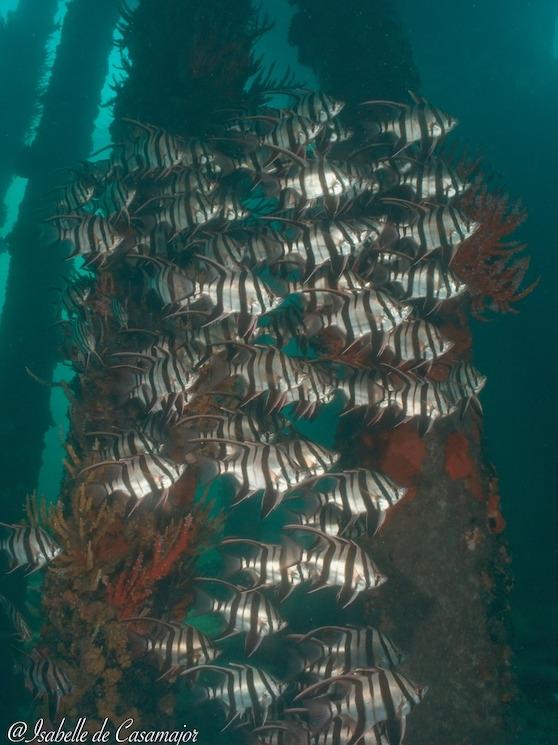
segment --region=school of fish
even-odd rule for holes
[[[381,603],[381,586],[388,580],[366,548],[392,507],[407,491],[384,474],[348,463],[342,444],[312,425],[332,407],[355,419],[359,429],[414,421],[423,436],[440,420],[475,405],[486,379],[468,362],[455,363],[441,382],[428,373],[453,347],[437,323],[439,308],[468,291],[451,267],[453,258],[478,227],[459,206],[459,198],[471,185],[438,155],[438,146],[458,122],[417,95],[407,104],[367,100],[346,120],[344,103],[323,93],[297,89],[280,93],[284,107],[262,106],[251,112],[234,112],[205,139],[183,138],[144,122],[126,121],[128,137],[105,158],[83,163],[56,196],[56,210],[47,227],[83,261],[60,293],[64,348],[81,381],[105,376],[113,395],[135,426],[107,428],[105,419],[88,425],[89,461],[75,476],[101,497],[126,496],[131,510],[172,510],[172,487],[195,467],[204,490],[228,483],[232,523],[236,504],[257,502],[261,515],[236,536],[226,526],[221,544],[222,577],[196,576],[196,600],[183,625],[168,621],[164,616],[128,620],[130,640],[139,658],[150,657],[166,680],[181,677],[221,707],[225,727],[247,727],[258,745],[401,745],[407,718],[428,690],[398,670],[404,656],[384,633],[370,626],[343,623],[343,611],[365,595]],[[9,525],[0,545],[14,569],[33,571],[57,560],[61,550],[41,527]],[[60,700],[71,688],[71,677],[37,649],[21,665],[32,692],[47,697],[54,716]],[[294,593],[312,599],[319,589],[338,606],[338,625],[294,629],[285,610]],[[277,672],[265,648],[277,634],[289,657],[288,672]],[[262,540],[260,526],[280,514],[283,526],[275,542]],[[220,633],[209,635],[196,628],[195,617],[205,613],[220,621]],[[17,635],[30,638],[22,615],[3,603]],[[243,637],[243,658],[229,658],[228,639]]]

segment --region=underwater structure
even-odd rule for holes
[[[72,277],[63,294],[64,346],[77,374],[67,393],[71,401],[67,475],[59,503],[49,510],[30,504],[28,525],[11,527],[3,546],[15,567],[45,570],[43,601],[47,619],[40,641],[22,667],[30,686],[43,698],[52,719],[61,713],[117,724],[130,716],[145,729],[173,729],[192,700],[208,699],[225,731],[222,741],[396,743],[434,741],[428,717],[419,715],[440,675],[407,660],[390,637],[403,598],[407,626],[421,615],[432,573],[419,571],[413,588],[390,553],[413,534],[404,517],[419,525],[448,507],[448,490],[432,482],[427,500],[416,498],[417,458],[444,458],[448,479],[468,478],[481,503],[486,476],[475,471],[480,393],[486,380],[470,363],[459,320],[473,272],[466,258],[478,251],[484,229],[475,211],[487,196],[463,168],[454,170],[437,155],[437,148],[458,122],[418,96],[403,105],[369,100],[345,116],[344,102],[323,93],[292,89],[283,108],[267,105],[223,119],[205,139],[181,136],[138,120],[126,120],[127,135],[106,160],[84,163],[64,193],[69,205],[49,219],[54,235],[85,260],[85,271]],[[454,548],[475,562],[489,553],[486,536],[501,529],[495,491],[490,523],[458,522]],[[501,681],[485,681],[471,694],[485,700],[501,691]],[[466,585],[442,586],[439,595],[469,591]],[[436,572],[437,582],[455,572],[447,555],[449,570]],[[454,493],[457,511],[463,510],[463,494]],[[413,646],[420,661],[421,638]]]
[[[418,96],[406,102],[365,101],[281,86],[261,86],[253,97],[235,99],[236,111],[215,111],[208,126],[209,101],[198,121],[152,121],[147,100],[133,115],[134,93],[115,124],[115,144],[107,159],[82,164],[62,192],[58,211],[49,218],[51,234],[85,262],[64,289],[59,327],[63,347],[77,374],[68,391],[71,424],[65,478],[58,504],[50,509],[31,499],[26,522],[5,527],[2,548],[15,568],[43,573],[43,628],[34,634],[19,609],[5,605],[22,643],[21,676],[48,718],[87,716],[92,730],[106,718],[114,728],[130,716],[141,730],[174,730],[195,725],[209,742],[306,743],[477,743],[505,741],[505,701],[511,698],[505,623],[507,565],[496,477],[483,462],[479,399],[484,377],[471,365],[467,313],[510,309],[527,268],[515,248],[500,243],[523,216],[485,189],[472,166],[445,162],[442,147],[457,121]]]
[[[43,220],[54,208],[59,195],[57,188],[67,177],[67,171],[90,153],[96,116],[108,65],[107,60],[119,11],[111,0],[72,0],[67,9],[57,52],[48,86],[41,98],[42,112],[34,140],[20,157],[20,175],[25,175],[28,181],[16,223],[8,239],[10,258],[9,278],[0,324],[0,340],[5,351],[0,360],[0,395],[3,420],[0,429],[0,460],[3,476],[0,491],[7,521],[18,518],[26,496],[37,488],[44,436],[51,424],[49,387],[38,385],[26,372],[26,366],[43,380],[50,381],[57,361],[56,333],[52,324],[57,320],[56,293],[68,268],[63,249],[50,246],[43,238]],[[41,265],[41,273],[30,272],[30,266]],[[85,35],[89,43],[82,49]]]
[[[42,82],[48,39],[54,28],[54,20],[57,4],[56,0],[22,0],[14,11],[8,14],[6,19],[0,19],[0,60],[1,90],[0,107],[3,112],[10,112],[9,116],[3,117],[0,147],[0,228],[4,222],[5,216],[4,200],[11,181],[21,166],[21,156],[25,149],[24,145],[38,111],[37,103],[42,91]],[[19,60],[17,74],[13,75],[13,63],[15,59]]]

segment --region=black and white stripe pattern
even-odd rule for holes
[[[199,380],[199,374],[187,365],[185,360],[172,353],[155,359],[146,372],[137,374],[135,384],[128,394],[128,399],[140,401],[148,413],[159,410],[169,398],[179,398],[186,402],[190,392]]]
[[[426,101],[415,96],[415,103],[409,106],[401,104],[395,107],[399,110],[393,115],[377,121],[379,133],[392,135],[395,139],[395,149],[397,154],[415,143],[432,148],[457,125],[457,120]],[[364,103],[381,104],[386,103],[371,101]]]
[[[103,264],[108,256],[114,252],[124,241],[125,236],[114,228],[106,218],[95,215],[69,215],[52,218],[56,223],[58,235],[58,240],[71,242],[74,248],[70,256],[82,255],[88,257],[88,264]]]
[[[390,295],[382,290],[342,290],[335,296],[325,291],[320,291],[320,296],[333,298],[333,302],[318,310],[314,315],[305,317],[306,330],[311,334],[315,329],[319,331],[329,328],[335,328],[341,332],[346,350],[354,345],[368,344],[377,351],[381,351],[386,343],[385,333],[391,331],[404,322],[410,316],[411,308],[397,303]]]
[[[123,148],[117,148],[113,156],[113,162],[116,168],[123,168],[129,172],[142,171],[146,175],[156,172],[166,172],[182,163],[186,153],[185,143],[182,139],[174,136],[162,129],[132,120],[124,120],[137,130],[135,138],[127,141]]]
[[[0,527],[10,530],[10,536],[0,539],[0,550],[5,552],[10,562],[10,572],[19,569],[25,569],[28,574],[40,569],[55,559],[60,554],[61,549],[43,528],[38,526],[16,525],[0,523]]]
[[[265,517],[281,502],[286,492],[298,485],[308,477],[290,457],[285,448],[277,444],[256,443],[252,442],[247,443],[208,438],[197,440],[201,444],[216,443],[224,448],[225,457],[221,454],[213,464],[219,475],[228,474],[234,476],[236,483],[235,505],[262,491],[262,513]]]
[[[435,258],[415,263],[398,260],[394,262],[389,260],[389,254],[380,254],[379,261],[385,260],[385,264],[381,264],[386,268],[388,282],[401,289],[401,299],[410,301],[421,300],[436,303],[451,299],[465,292],[467,288],[456,276],[449,271]]]
[[[226,666],[202,665],[192,668],[191,672],[205,672],[218,674],[221,682],[213,686],[204,685],[208,698],[220,700],[226,710],[227,716],[227,728],[234,722],[248,722],[254,726],[263,725],[285,690],[285,685],[264,670],[245,664],[230,663]]]
[[[282,544],[271,544],[246,538],[237,538],[231,537],[224,539],[221,543],[221,547],[232,552],[227,554],[225,565],[228,576],[238,576],[241,581],[248,576],[251,589],[270,589],[279,590],[279,595],[284,599],[291,593],[294,588],[304,582],[304,577],[299,567],[302,556],[302,549],[288,537],[284,536]],[[242,549],[240,556],[235,549]]]
[[[110,445],[102,447],[99,449],[100,460],[105,461],[116,461],[125,459],[136,455],[148,453],[155,454],[160,453],[163,447],[163,443],[156,441],[145,432],[141,430],[132,430],[117,434],[101,432],[91,434],[104,439],[112,439]]]
[[[311,524],[317,513],[329,506],[337,507],[341,517],[336,526],[341,530],[334,532],[346,537],[359,518],[366,518],[366,527],[377,530],[381,527],[388,509],[405,496],[407,489],[399,486],[391,479],[383,474],[365,469],[356,469],[335,473],[327,473],[323,479],[310,489],[304,490],[302,510],[289,506],[294,511],[305,516],[304,524]]]
[[[245,346],[237,350],[228,364],[227,375],[234,378],[241,378],[244,388],[244,402],[248,402],[260,395],[265,401],[265,407],[267,414],[280,410],[287,402],[286,393],[296,389],[307,380],[307,373],[295,360],[274,347],[256,346]]]
[[[323,128],[323,123],[313,121],[303,116],[293,114],[280,119],[270,131],[260,137],[260,145],[271,145],[287,151],[296,151],[302,146],[306,145],[315,140]]]
[[[478,227],[478,223],[465,217],[463,213],[454,207],[448,206],[442,206],[420,212],[415,220],[408,225],[397,225],[398,239],[412,242],[419,257],[424,258],[435,252],[441,252],[447,263],[451,263],[461,243],[471,236]]]
[[[96,463],[79,472],[82,474],[93,469],[108,466],[116,470],[116,474],[98,482],[107,496],[118,493],[126,496],[139,502],[152,495],[159,494],[161,503],[166,500],[170,487],[178,481],[185,469],[185,465],[176,463],[158,454],[142,453],[117,462],[112,461]]]
[[[237,634],[246,634],[245,641],[245,651],[248,657],[256,652],[266,637],[277,633],[286,627],[287,623],[280,615],[270,600],[258,590],[241,588],[219,579],[203,578],[203,582],[210,584],[214,583],[221,588],[225,588],[228,596],[224,599],[212,597],[209,612],[220,615],[226,624],[217,641],[225,639]]]
[[[330,587],[338,587],[337,600],[344,607],[350,605],[360,593],[379,587],[386,580],[364,549],[352,541],[323,534],[320,530],[307,526],[289,524],[288,529],[302,533],[307,533],[314,538],[314,546],[303,551],[301,565],[305,578],[311,581],[311,592]]]
[[[300,116],[315,122],[329,123],[337,117],[344,107],[344,102],[324,93],[320,91],[310,91],[297,97],[290,110]]]
[[[371,626],[349,626],[326,626],[317,628],[302,635],[290,635],[289,639],[300,645],[309,642],[318,647],[320,656],[318,660],[305,667],[305,672],[315,673],[320,672],[320,677],[329,677],[346,674],[352,670],[360,668],[375,668],[392,669],[398,667],[404,659],[402,653],[389,638],[377,629]]]
[[[221,207],[218,203],[212,201],[201,193],[193,192],[163,200],[163,206],[156,211],[156,220],[168,223],[172,230],[173,238],[186,231],[191,231],[208,223],[219,215]]]
[[[129,221],[129,216],[128,209],[134,200],[136,193],[136,187],[132,182],[125,179],[118,179],[110,182],[105,188],[97,200],[97,214],[105,218],[117,221],[124,215]]]
[[[234,413],[229,415],[209,414],[203,414],[186,417],[176,424],[184,428],[186,432],[193,430],[196,438],[235,440],[241,442],[273,442],[284,424],[271,417],[262,420],[244,413]]]
[[[46,698],[48,702],[49,715],[52,721],[57,716],[60,699],[69,694],[73,690],[73,686],[66,672],[48,656],[36,649],[17,666],[23,673],[26,687],[30,690],[34,698]]]
[[[390,354],[390,363],[396,366],[412,363],[416,365],[431,362],[448,353],[453,346],[453,342],[445,338],[437,327],[424,320],[413,320],[404,322],[389,333],[386,347]]]
[[[29,642],[32,638],[32,632],[26,620],[22,614],[9,599],[0,593],[0,606],[9,622],[18,641],[22,643]]]
[[[441,386],[447,399],[450,401],[453,406],[457,406],[461,403],[466,404],[471,401],[475,401],[480,408],[477,397],[486,383],[486,377],[481,373],[471,364],[467,362],[460,362],[453,366],[450,370],[447,378],[442,382]]]
[[[315,728],[318,720],[322,726],[335,719],[351,720],[355,728],[350,742],[355,743],[359,741],[360,736],[382,722],[386,722],[388,741],[399,742],[404,732],[404,721],[414,706],[421,702],[427,689],[416,685],[406,677],[395,671],[376,668],[358,670],[349,674],[333,677],[319,682],[303,690],[295,699],[302,701],[308,712],[311,727]],[[338,698],[320,697],[316,695],[329,690],[337,690]]]
[[[399,373],[396,377],[397,383],[386,382],[386,395],[383,401],[379,404],[382,409],[392,409],[399,413],[405,422],[416,417],[418,421],[419,431],[424,434],[429,431],[436,420],[448,416],[454,412],[456,408],[455,404],[449,400],[443,386],[436,382],[426,379],[418,378],[409,374]]]
[[[463,179],[440,158],[432,158],[424,162],[401,159],[387,161],[388,167],[395,176],[394,185],[404,187],[411,191],[414,198],[418,203],[424,200],[434,200],[438,202],[444,202],[464,193],[470,184]]]
[[[220,652],[206,635],[191,625],[171,623],[158,619],[145,616],[137,619],[128,619],[126,623],[133,623],[140,625],[148,624],[152,627],[147,636],[141,636],[144,645],[143,654],[154,656],[164,677],[170,677],[180,672],[196,665],[212,663]]]
[[[55,198],[55,206],[57,211],[61,213],[72,213],[79,210],[90,202],[95,192],[95,184],[91,179],[79,176],[58,189]]]
[[[184,304],[194,291],[194,282],[188,277],[177,267],[170,263],[159,260],[153,260],[149,262],[151,268],[143,267],[143,272],[145,280],[147,292],[152,292],[157,296],[164,307]]]

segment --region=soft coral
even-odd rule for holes
[[[501,240],[510,234],[526,219],[526,211],[518,204],[510,205],[507,195],[499,193],[490,193],[485,184],[480,183],[473,188],[463,197],[462,206],[470,217],[480,223],[478,230],[467,240],[463,243],[456,255],[452,267],[458,276],[467,284],[472,300],[472,311],[477,318],[484,318],[487,311],[502,312],[518,312],[512,305],[528,295],[537,286],[539,279],[533,282],[525,288],[520,289],[530,264],[530,258],[526,256],[518,257],[527,245]]]

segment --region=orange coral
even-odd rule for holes
[[[375,436],[365,432],[363,441],[367,448],[367,456],[375,452],[374,462],[371,464],[403,486],[408,488],[406,498],[413,497],[416,493],[415,481],[421,470],[426,453],[426,443],[418,433],[413,423],[405,423],[396,428]],[[369,456],[366,460],[370,460]]]
[[[466,479],[471,494],[479,501],[483,499],[483,492],[481,479],[477,463],[475,457],[471,454],[468,440],[463,433],[457,431],[450,433],[446,441],[445,458],[445,470],[452,480]]]
[[[526,218],[526,212],[517,204],[510,206],[507,195],[489,192],[486,185],[482,184],[466,193],[462,201],[462,205],[468,215],[480,224],[478,230],[466,241],[462,244],[454,259],[452,266],[458,276],[467,284],[472,300],[472,311],[476,317],[482,319],[487,311],[500,312],[517,312],[511,305],[528,295],[538,285],[538,279],[522,290],[521,286],[529,267],[530,258],[525,256],[518,258],[518,254],[527,247],[516,242],[504,242],[502,239],[511,234]]]
[[[131,568],[121,572],[114,582],[107,582],[107,594],[108,602],[115,608],[120,619],[125,619],[137,615],[139,606],[152,594],[157,583],[169,575],[179,560],[189,547],[192,528],[192,516],[188,515],[184,520],[172,539],[168,528],[163,535],[157,536],[150,564],[144,564],[144,554],[140,553]],[[165,551],[164,545],[168,545]]]

